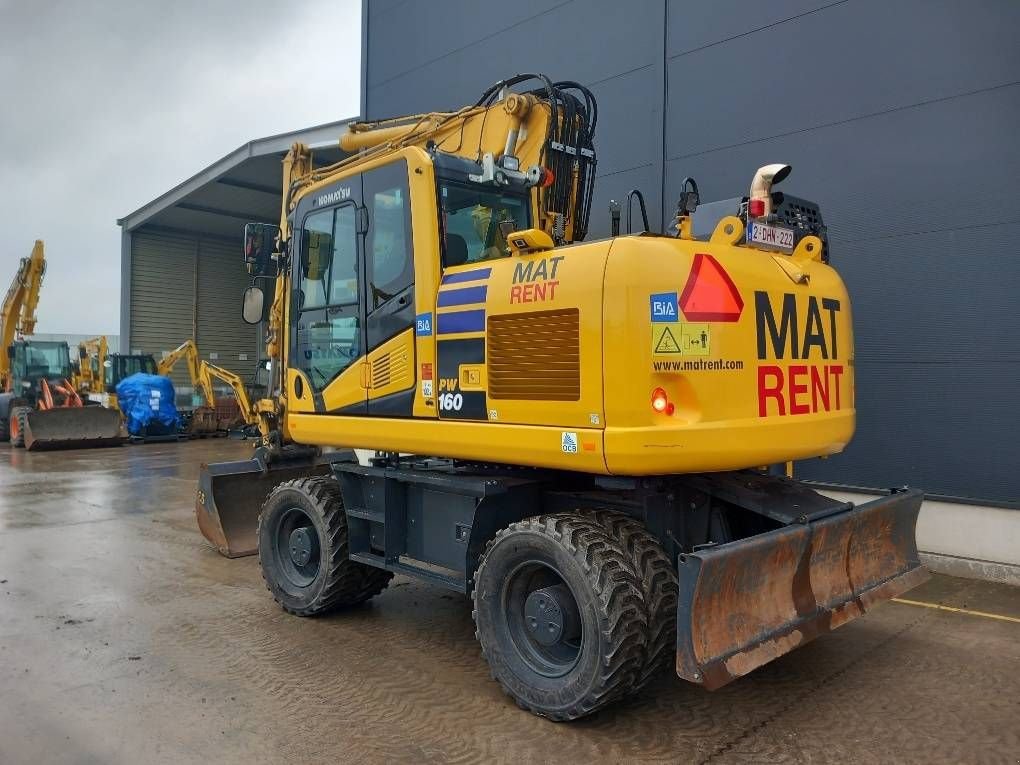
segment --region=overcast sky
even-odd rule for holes
[[[0,296],[5,293],[19,258],[28,255],[36,238],[45,240],[48,268],[38,307],[38,333],[119,333],[120,231],[116,221],[249,140],[358,115],[360,99],[360,0],[176,0],[167,3],[156,0],[0,0],[0,231]]]

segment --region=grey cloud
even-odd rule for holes
[[[291,2],[281,0],[152,2],[0,2],[0,225],[5,234],[0,250],[0,289],[5,289],[18,258],[28,254],[35,238],[46,240],[49,267],[39,306],[39,332],[117,333],[119,321],[120,235],[115,219],[132,211],[249,139],[356,115],[359,107],[360,0]]]

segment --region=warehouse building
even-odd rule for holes
[[[783,189],[819,202],[828,226],[833,261],[849,285],[855,312],[858,434],[844,455],[798,465],[799,475],[847,485],[882,487],[911,483],[949,500],[1017,508],[1020,489],[1014,433],[1016,380],[1020,377],[1020,316],[1013,307],[1015,286],[1020,282],[1015,182],[1020,173],[1015,126],[1020,123],[1020,49],[1015,44],[1020,6],[1007,0],[980,2],[781,0],[772,3],[576,0],[410,2],[406,0],[372,0],[364,10],[363,116],[372,119],[471,104],[488,84],[519,72],[541,72],[587,85],[598,97],[598,178],[589,239],[609,234],[608,202],[638,187],[647,199],[653,230],[670,220],[685,175],[697,178],[703,201],[744,195],[756,167],[772,162],[788,162],[795,169]],[[292,140],[331,145],[343,126],[338,123],[303,133],[254,141],[121,221],[124,230],[122,334],[124,347],[159,351],[175,339],[196,335],[203,351],[220,353],[219,361],[249,374],[257,358],[257,333],[241,323],[229,294],[239,294],[247,282],[237,253],[244,220],[273,220],[278,212],[279,157]]]

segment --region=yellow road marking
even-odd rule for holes
[[[934,603],[898,598],[891,598],[892,602],[916,606],[931,608],[939,610],[976,616],[1016,623],[1020,623],[1020,618],[1003,615],[961,608],[952,607]]]

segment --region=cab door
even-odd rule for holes
[[[362,173],[364,214],[367,226],[364,242],[367,362],[367,414],[375,416],[412,417],[416,391],[414,270],[408,164],[403,158]]]
[[[343,181],[343,203],[324,209],[310,209],[301,219],[299,258],[295,259],[292,296],[291,370],[288,376],[290,410],[298,412],[334,413],[363,410],[366,402],[365,374],[364,273],[359,227],[358,193],[352,193],[354,184],[360,193],[360,178]],[[332,199],[327,192],[314,199]]]

